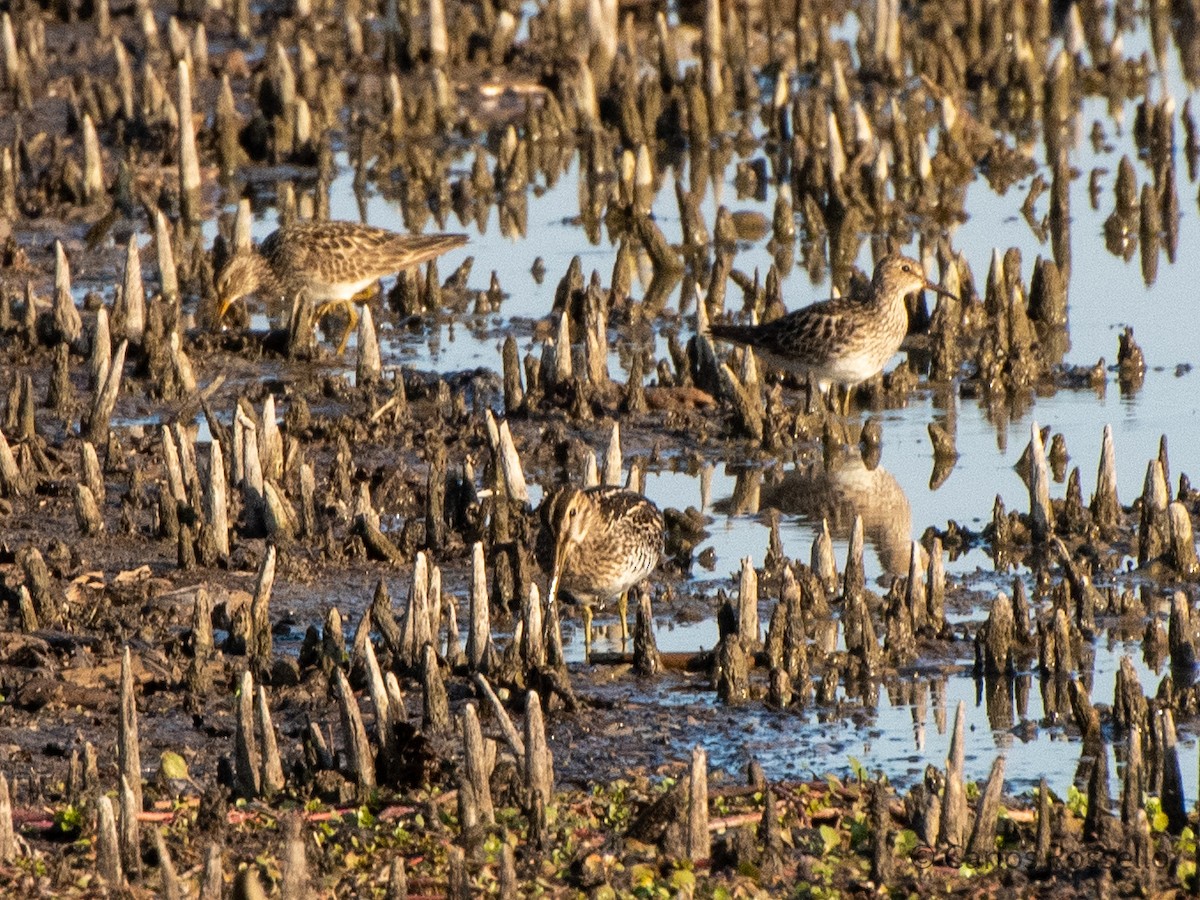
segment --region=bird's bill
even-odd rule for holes
[[[230,297],[218,298],[218,322],[222,322],[230,307],[236,302],[236,298]]]
[[[924,288],[958,301],[960,298],[952,292],[940,285],[927,280],[924,282]]]
[[[547,599],[547,603],[554,603],[557,596],[558,588],[561,576],[564,566],[569,544],[568,540],[562,539],[556,543],[554,559],[554,565],[551,579],[548,590]]]

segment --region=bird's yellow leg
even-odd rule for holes
[[[344,351],[347,345],[349,337],[356,327],[359,320],[359,316],[355,307],[355,301],[351,299],[342,302],[346,309],[348,318],[347,323],[337,350],[337,354],[341,355]]]
[[[584,604],[583,609],[584,630],[585,656],[590,656],[592,629],[593,614],[590,606]]]
[[[629,632],[627,616],[628,606],[628,591],[621,593],[618,602],[618,607],[620,619],[622,644],[624,644],[629,638]]]

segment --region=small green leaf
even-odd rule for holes
[[[173,780],[191,780],[187,764],[181,755],[172,751],[163,751],[160,758],[160,772],[167,778]]]
[[[901,857],[907,857],[916,849],[920,842],[916,833],[910,829],[904,829],[897,833],[894,840],[894,850],[896,854]]]
[[[75,833],[82,829],[84,822],[82,811],[76,806],[71,805],[57,811],[54,816],[54,821],[58,826],[60,831],[67,833]]]
[[[819,831],[824,845],[823,855],[828,855],[841,846],[841,836],[838,830],[828,825],[820,825]]]
[[[858,849],[865,845],[870,836],[871,832],[869,824],[863,815],[850,822],[850,829],[851,847]]]
[[[850,756],[849,763],[851,770],[857,780],[861,783],[865,783],[868,779],[868,774],[866,768],[856,757]]]
[[[655,881],[656,873],[654,869],[648,865],[640,864],[633,867],[630,874],[631,883],[634,888],[644,889],[653,885]]]
[[[1176,867],[1176,879],[1181,883],[1185,883],[1194,877],[1196,873],[1196,862],[1193,860],[1181,860]]]
[[[1082,818],[1086,817],[1087,807],[1087,795],[1073,785],[1069,785],[1068,790],[1066,805],[1069,810],[1077,817]]]
[[[685,869],[677,869],[671,874],[670,881],[670,886],[676,890],[682,890],[686,888],[694,888],[696,881],[695,874],[691,870]]]

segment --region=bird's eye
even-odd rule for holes
[[[576,517],[577,513],[576,509],[573,508],[569,510],[568,514],[570,518],[572,518]]]
[[[911,274],[912,270],[911,266],[905,263],[902,267],[902,271],[906,273]]]

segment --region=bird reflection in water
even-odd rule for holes
[[[912,544],[912,515],[910,502],[896,478],[880,464],[870,469],[856,450],[844,449],[830,455],[830,459],[792,469],[777,480],[765,479],[761,470],[748,470],[738,474],[732,497],[715,505],[716,511],[731,514],[757,514],[761,509],[772,508],[820,528],[823,519],[827,521],[832,538],[839,540],[849,540],[856,515],[862,517],[866,542],[874,549],[881,567],[888,575],[907,576]]]

